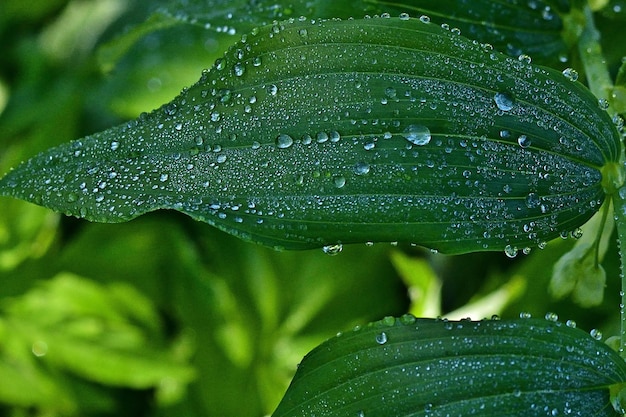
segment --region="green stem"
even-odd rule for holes
[[[600,38],[600,33],[595,26],[593,14],[590,7],[586,6],[584,9],[584,28],[578,41],[578,51],[585,70],[588,86],[597,98],[602,99],[608,99],[610,91],[613,89],[613,83],[599,42]]]
[[[578,48],[581,60],[584,66],[588,84],[591,91],[600,99],[608,100],[609,95],[613,88],[613,84],[599,43],[600,35],[595,26],[593,15],[590,7],[586,6],[584,9],[585,25],[578,42]],[[619,353],[626,360],[626,230],[626,187],[622,187],[612,194],[614,209],[614,215],[618,236],[619,253],[621,262],[620,323],[621,327]],[[622,144],[619,170],[624,166],[624,148]],[[607,109],[610,114],[614,113],[612,108]]]
[[[626,245],[626,187],[623,187],[618,193],[613,196],[614,210],[615,221],[618,235],[618,242],[621,265],[621,289],[620,293],[621,297],[620,308],[620,321],[621,325],[619,353],[626,360],[626,313],[625,309],[626,301],[626,279],[625,275]]]

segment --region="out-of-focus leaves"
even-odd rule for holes
[[[603,299],[606,280],[606,273],[601,263],[607,251],[614,226],[614,221],[607,211],[612,208],[608,206],[593,217],[578,233],[582,234],[570,252],[564,254],[553,266],[553,276],[549,286],[554,297],[561,298],[571,293],[575,302],[584,307],[590,307],[600,305]]]
[[[61,392],[68,400],[59,402],[60,407],[68,407],[72,393],[63,386],[54,386],[52,375],[67,373],[106,385],[139,389],[153,388],[158,391],[163,383],[186,386],[192,379],[195,372],[189,365],[174,356],[163,338],[160,320],[151,302],[127,284],[114,284],[104,287],[70,274],[61,274],[18,298],[4,301],[2,318],[5,337],[0,343],[3,359],[13,358],[17,367],[26,368],[35,366],[37,373],[44,374],[42,381],[49,381],[49,390]],[[41,406],[50,406],[42,401],[47,397],[34,398],[32,392],[25,390],[23,398],[17,403]],[[32,365],[33,354],[41,364]],[[180,398],[164,397],[171,402]],[[28,357],[22,353],[32,351]]]
[[[391,261],[408,288],[408,292],[411,302],[409,313],[419,317],[437,317],[442,314],[441,307],[441,289],[442,283],[436,273],[430,265],[427,259],[421,258],[413,258],[399,251],[394,251],[391,255]]]

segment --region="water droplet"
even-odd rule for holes
[[[421,15],[423,16],[420,16],[419,20],[424,23],[430,23],[430,17],[426,15]]]
[[[411,124],[405,128],[402,135],[410,142],[415,145],[421,146],[429,143],[431,139],[431,134],[430,130],[426,127],[421,125],[415,125]]]
[[[382,345],[386,343],[388,339],[387,340],[387,336],[385,332],[381,332],[380,334],[376,335],[375,339],[378,344]]]
[[[243,75],[245,72],[245,65],[239,62],[235,64],[233,70],[234,74],[239,77]]]
[[[575,228],[571,233],[571,237],[575,239],[580,239],[583,235],[583,230],[580,228]]]
[[[308,36],[308,32],[306,28],[303,28],[299,29],[298,33],[301,37],[306,38]]]
[[[603,336],[602,332],[600,330],[596,329],[592,329],[590,332],[591,337],[595,339],[596,340],[601,340]]]
[[[329,137],[327,133],[325,132],[319,132],[316,137],[317,141],[317,143],[323,143],[327,141],[328,141]]]
[[[577,71],[571,68],[567,68],[562,71],[562,72],[565,77],[570,81],[575,82],[573,81],[577,81],[579,76]]]
[[[536,208],[540,206],[541,202],[541,200],[539,196],[535,193],[530,192],[527,196],[525,200],[526,207],[530,209]]]
[[[518,250],[517,248],[510,245],[506,245],[504,251],[505,255],[510,258],[514,258],[517,256]]]
[[[160,181],[163,182],[167,181],[169,177],[169,175],[164,173],[165,174],[161,174],[159,178]]]
[[[402,14],[401,12],[399,16],[400,20],[408,20],[410,19],[410,15],[407,13],[403,12]]]
[[[557,322],[558,320],[558,315],[555,313],[551,312],[547,312],[545,315],[545,319],[552,322]]]
[[[337,244],[333,245],[328,245],[323,247],[322,249],[325,254],[333,256],[339,254],[343,249],[343,245],[341,244]]]
[[[113,141],[112,143],[111,141],[110,149],[113,151],[117,150],[119,148],[120,144],[118,141]]]
[[[571,328],[575,328],[577,327],[577,323],[573,320],[567,320],[566,322],[566,326],[570,327]]]
[[[408,313],[403,315],[400,318],[400,322],[404,325],[410,325],[415,323],[417,319],[416,318],[414,315]]]
[[[39,340],[32,344],[31,350],[34,355],[38,357],[41,357],[45,356],[48,352],[48,346],[46,342]]]
[[[285,149],[290,147],[293,143],[294,142],[292,137],[286,134],[280,134],[276,139],[276,144],[279,149]]]
[[[267,91],[270,95],[274,96],[276,95],[278,91],[278,87],[276,85],[272,84],[267,87]]]
[[[223,163],[225,162],[227,158],[226,155],[220,154],[222,155],[219,155],[216,159],[217,162],[219,163]]]
[[[338,142],[340,139],[340,134],[336,131],[331,131],[329,137],[331,142],[334,143]]]
[[[531,313],[527,312],[521,312],[519,315],[520,318],[524,319],[528,319],[532,317]]]
[[[605,98],[600,98],[598,101],[598,105],[600,109],[605,110],[606,110],[609,108],[609,104],[608,100],[604,99]]]
[[[520,135],[517,140],[518,144],[521,148],[528,148],[531,144],[532,142],[530,138],[529,138],[525,135]]]
[[[498,92],[494,96],[494,100],[498,108],[503,111],[508,111],[512,110],[515,105],[515,100],[512,96],[507,93]]]
[[[354,173],[357,175],[365,175],[369,173],[370,169],[370,165],[366,163],[362,162],[360,162],[355,165],[354,169]]]
[[[335,187],[339,188],[343,188],[345,186],[346,182],[346,181],[345,177],[341,176],[337,176],[339,177],[335,177],[334,180]]]
[[[257,56],[253,58],[252,63],[254,67],[257,67],[261,66],[262,62],[262,60],[260,56]]]
[[[363,146],[363,148],[368,151],[374,149],[376,145],[375,141],[372,141],[374,140],[366,142]]]
[[[523,63],[526,64],[530,64],[532,61],[531,57],[528,55],[524,54],[520,54],[518,57],[518,60]]]

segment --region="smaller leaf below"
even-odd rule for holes
[[[626,377],[626,365],[616,352],[584,332],[557,321],[525,318],[516,320],[451,321],[436,319],[420,319],[407,315],[397,319],[390,317],[331,339],[309,353],[302,362],[284,398],[272,417],[311,416],[352,416],[356,417],[393,416],[615,416],[619,415],[611,405],[611,391],[615,397]]]

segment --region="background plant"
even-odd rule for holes
[[[545,249],[511,261],[501,253],[447,257],[407,245],[348,246],[340,256],[330,257],[321,252],[276,252],[245,243],[172,212],[153,213],[126,224],[104,225],[86,223],[3,197],[0,228],[3,313],[0,325],[3,379],[16,381],[11,390],[0,391],[6,415],[21,415],[30,412],[55,415],[92,414],[138,414],[259,415],[273,411],[302,355],[339,330],[389,315],[400,315],[409,309],[417,315],[435,316],[469,305],[456,317],[517,316],[521,310],[540,317],[551,310],[587,329],[598,328],[608,335],[618,334],[618,251],[612,238],[603,263],[608,278],[602,303],[584,311],[565,298],[555,302],[547,292],[553,264],[575,244],[573,239],[551,241]],[[371,2],[348,6],[318,3],[312,9],[297,3],[283,5],[262,2],[222,5],[166,2],[151,9],[117,2],[53,2],[24,10],[18,1],[4,2],[0,26],[7,50],[1,64],[5,107],[1,121],[2,171],[44,149],[103,129],[163,104],[191,83],[233,43],[259,23],[302,15],[346,17],[380,13],[387,5]],[[623,43],[616,41],[623,20],[620,2],[594,5],[609,69],[616,75],[621,64]],[[577,68],[581,81],[585,75],[584,54],[578,54],[570,32],[555,30],[555,45],[542,62],[560,69]],[[129,362],[114,361],[108,375],[94,374],[93,359],[87,357],[96,343],[105,350],[104,356],[119,353]],[[65,354],[82,359],[72,367],[40,344],[53,332],[69,347]],[[541,50],[521,51],[492,37],[494,48],[516,55],[527,51],[541,64]],[[614,111],[623,111],[620,82],[611,102]],[[430,13],[432,21],[456,23],[453,17]],[[70,321],[73,332],[58,332]],[[472,36],[471,27],[461,31]],[[38,389],[18,389],[23,385]]]

